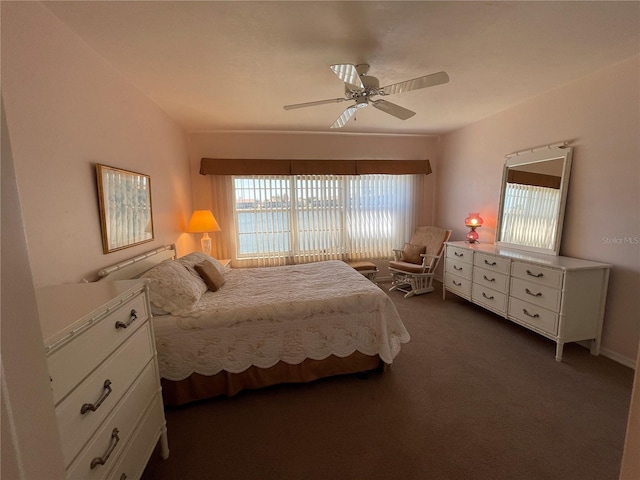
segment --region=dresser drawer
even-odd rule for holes
[[[119,459],[118,463],[108,476],[108,480],[134,480],[140,478],[153,451],[164,425],[164,416],[162,403],[157,399],[151,406],[139,428],[136,431],[127,448],[126,452]]]
[[[447,258],[446,265],[446,272],[466,279],[471,280],[472,276],[472,265],[469,263],[464,263],[458,260]]]
[[[473,253],[471,250],[450,246],[446,246],[446,257],[449,259],[453,259],[460,263],[466,263],[471,264],[472,262]]]
[[[133,333],[148,317],[146,298],[141,292],[95,322],[96,323],[81,333],[71,342],[50,354],[47,360],[55,405],[68,394],[70,390],[78,384],[90,373],[120,344],[130,337]],[[126,328],[116,328],[117,322],[128,323],[135,314],[136,319]]]
[[[561,290],[518,278],[512,278],[511,281],[510,295],[525,301],[558,313],[560,309]]]
[[[63,452],[65,460],[65,465],[69,465],[82,447],[122,397],[142,370],[153,358],[153,342],[148,322],[144,326],[138,329],[132,337],[122,346],[84,382],[56,407],[56,413]],[[83,414],[83,405],[95,405],[102,401],[95,410],[86,408]]]
[[[506,316],[507,310],[507,295],[474,283],[472,287],[472,302],[480,304],[500,313],[501,314]]]
[[[481,285],[506,294],[508,290],[508,276],[504,274],[494,272],[485,268],[475,267],[473,271],[473,283]]]
[[[509,303],[509,308],[508,310],[509,316],[525,324],[555,336],[557,334],[558,314],[549,310],[537,306],[519,299],[511,297]]]
[[[481,267],[489,270],[508,275],[510,270],[510,260],[507,258],[490,255],[482,253],[476,252],[474,255],[473,262],[475,266]]]
[[[531,264],[519,261],[513,261],[512,263],[511,276],[535,282],[544,285],[561,289],[563,276],[563,272],[560,270],[538,265]]]
[[[142,414],[152,400],[159,401],[156,371],[151,361],[116,408],[103,424],[67,471],[69,480],[80,479],[94,480],[106,478],[106,476],[118,460],[141,418]],[[91,469],[92,462],[102,458],[105,464],[97,464]]]
[[[458,294],[467,298],[471,298],[471,280],[469,279],[457,276],[458,275],[447,274],[444,280],[444,284],[446,288]]]

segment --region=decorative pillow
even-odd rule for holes
[[[422,259],[421,254],[426,254],[426,246],[422,245],[414,245],[409,243],[405,243],[402,253],[400,261],[416,264],[422,264]]]
[[[176,315],[191,311],[207,288],[207,286],[200,277],[195,277],[181,264],[173,260],[165,260],[141,276],[141,278],[147,278],[150,282],[150,300],[153,310],[167,312]]]
[[[177,261],[186,266],[189,271],[196,277],[200,278],[199,274],[195,270],[195,265],[204,261],[210,262],[223,277],[226,273],[225,268],[214,258],[207,254],[200,252],[193,252],[185,256],[178,258]]]
[[[194,267],[196,271],[200,276],[211,291],[214,292],[221,288],[225,281],[224,277],[215,267],[212,263],[207,261],[202,262],[197,264]]]

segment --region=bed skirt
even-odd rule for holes
[[[342,358],[333,355],[323,360],[306,359],[296,366],[281,362],[267,369],[252,366],[243,372],[235,374],[224,371],[212,376],[206,376],[195,373],[182,381],[172,381],[161,379],[163,397],[165,406],[177,406],[200,400],[222,395],[232,396],[246,389],[255,389],[285,383],[305,383],[321,378],[345,374],[365,372],[378,369],[386,372],[388,365],[383,362],[378,355],[370,356],[356,351],[350,356]]]

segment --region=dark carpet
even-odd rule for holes
[[[574,344],[566,344],[562,363],[555,362],[555,343],[448,293],[444,302],[439,289],[432,293],[405,300],[400,292],[390,293],[412,338],[397,356],[389,372],[328,378],[307,384],[278,386],[256,391],[245,391],[234,397],[214,399],[166,411],[171,456],[165,461],[154,451],[142,479],[345,480],[441,479],[446,480],[618,480],[634,371],[604,357],[591,356],[587,348]]]

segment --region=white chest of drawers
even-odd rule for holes
[[[139,478],[157,442],[161,439],[162,457],[168,458],[168,443],[148,297],[147,285],[144,281],[131,280],[127,281],[74,284],[46,287],[37,291],[37,300],[61,443],[68,479],[115,479],[119,480]]]
[[[551,339],[556,342],[556,360],[561,361],[563,345],[568,342],[591,340],[591,354],[599,355],[600,344],[610,265],[601,263],[567,257],[536,254],[489,245],[460,242],[447,242],[446,247],[443,286],[443,297],[449,291]]]

